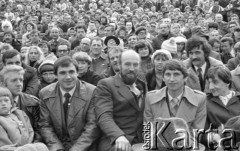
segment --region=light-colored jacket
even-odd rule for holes
[[[16,147],[22,146],[26,144],[32,143],[34,134],[34,132],[29,119],[25,112],[16,108],[14,108],[8,116],[0,116],[0,148],[5,146],[9,146]]]
[[[206,119],[206,95],[200,91],[194,90],[186,86],[185,87],[185,88],[181,102],[177,112],[176,116],[185,120],[190,128],[197,129],[203,129],[205,125]],[[168,107],[166,93],[167,95],[167,87],[165,87],[161,89],[148,92],[146,96],[144,115],[144,120],[147,121],[152,121],[157,118],[160,117],[165,118],[169,118],[170,116],[169,108]]]

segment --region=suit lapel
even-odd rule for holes
[[[83,108],[85,105],[87,101],[90,101],[87,98],[87,92],[85,87],[82,83],[81,85],[80,82],[81,81],[77,82],[76,88],[74,94],[73,92],[73,97],[71,99],[71,103],[68,113],[68,126],[72,123],[73,123],[75,118],[78,114]]]
[[[134,96],[133,95],[129,89],[126,84],[125,85],[119,75],[118,73],[115,77],[114,75],[115,83],[116,87],[118,87],[118,91],[128,102],[129,100],[129,102],[135,109],[139,111],[140,109],[138,105],[135,100]]]
[[[195,112],[192,110],[195,110],[195,106],[194,108],[190,103],[189,104],[187,100],[184,99],[186,98],[182,98],[182,101],[178,109],[176,116],[177,117],[183,118],[187,122],[192,121],[190,120],[194,119],[195,114],[193,114]],[[192,114],[188,114],[191,113],[192,113]]]
[[[62,105],[61,100],[62,102],[61,95],[59,85],[57,84],[55,88],[55,92],[54,90],[51,97],[50,96],[48,103],[49,101],[49,110],[50,108],[52,112],[55,117],[55,119],[58,120],[53,122],[57,122],[60,125],[62,126],[63,122],[62,122],[64,118],[63,115],[62,109]]]

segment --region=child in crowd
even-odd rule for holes
[[[5,87],[0,86],[0,151],[7,151],[5,150],[12,151],[25,151],[29,150],[28,147],[23,145],[30,144],[34,141],[33,140],[34,132],[29,120],[29,119],[25,113],[12,105],[13,104],[13,100],[11,92]],[[32,144],[32,146],[34,150],[41,151],[48,151],[48,150],[44,144],[40,143],[35,143],[37,144]],[[35,149],[36,147],[39,149]]]

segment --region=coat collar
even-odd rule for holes
[[[226,107],[232,105],[230,104],[234,104],[234,103],[239,101],[240,96],[240,92],[236,92],[235,90],[236,93],[229,101],[226,106]],[[220,106],[225,106],[222,102],[218,96],[214,96],[211,94],[207,95],[211,98],[208,98],[208,100],[211,100],[216,103],[222,105]]]
[[[186,98],[186,100],[190,103],[195,106],[198,106],[198,103],[195,96],[196,95],[194,91],[187,86],[185,86],[184,91],[182,98]],[[151,101],[152,99],[151,104],[154,104],[164,100],[164,98],[166,98],[167,91],[167,87],[165,87],[159,90],[157,90],[156,94],[152,97],[155,97],[151,99]]]
[[[114,78],[114,83],[117,88],[118,88],[118,92],[128,101],[129,101],[129,102],[136,110],[140,111],[140,109],[137,103],[136,102],[135,100],[134,102],[135,99],[133,95],[127,86],[122,80],[122,79],[119,74],[120,73],[116,74],[113,78]]]

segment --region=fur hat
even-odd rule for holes
[[[173,54],[176,54],[177,52],[177,47],[176,42],[174,37],[173,37],[169,39],[164,41],[161,46],[161,50],[162,49],[166,50]]]
[[[152,54],[151,58],[152,62],[158,54],[165,54],[168,58],[169,60],[172,59],[172,56],[170,52],[166,50],[162,49],[158,50],[157,50]]]
[[[41,75],[43,72],[51,71],[54,71],[54,62],[51,60],[45,60],[45,62],[44,60],[40,66],[39,65],[38,71]]]
[[[187,39],[181,36],[179,36],[175,38],[176,43],[186,43],[187,41]]]

